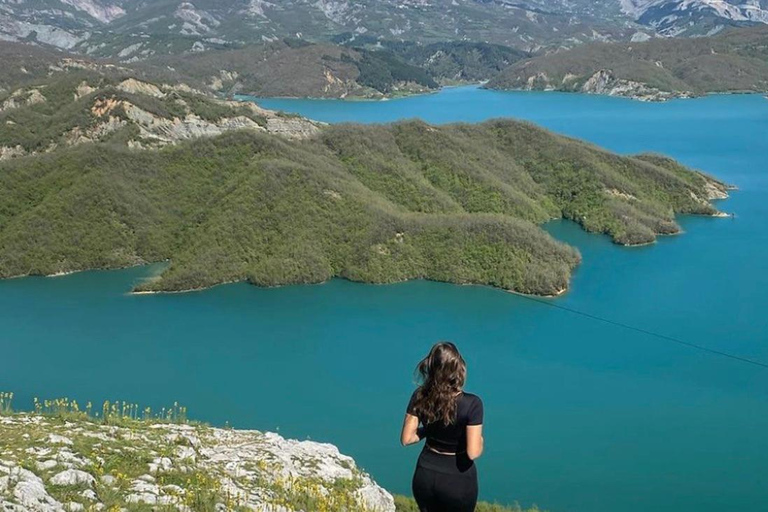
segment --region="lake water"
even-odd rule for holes
[[[486,407],[486,454],[480,461],[481,499],[536,504],[555,512],[723,512],[764,512],[768,505],[768,371],[541,305],[499,290],[422,282],[373,287],[336,280],[323,285],[260,289],[240,283],[183,295],[128,296],[134,283],[159,267],[88,273],[56,278],[31,278],[0,282],[0,390],[17,392],[17,405],[30,407],[32,397],[66,396],[80,400],[121,399],[156,407],[178,401],[189,407],[191,417],[219,425],[276,430],[287,436],[333,442],[393,492],[407,493],[418,448],[399,448],[398,434],[415,364],[437,338],[456,341],[469,363],[468,389],[483,396]],[[501,93],[459,87],[433,95],[383,102],[259,100],[264,106],[297,112],[325,121],[382,122],[417,116],[433,122],[475,121],[502,116],[524,118],[624,153],[652,150],[668,154],[742,188],[719,206],[738,215],[735,219],[682,218],[685,233],[648,247],[625,249],[563,222],[549,225],[552,234],[579,247],[584,258],[569,293],[555,303],[615,321],[768,362],[768,101],[759,96],[720,96],[650,105],[621,99],[549,93]]]

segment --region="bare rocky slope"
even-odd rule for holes
[[[116,143],[138,148],[156,148],[200,137],[209,137],[235,130],[248,130],[281,135],[294,138],[304,138],[315,134],[321,124],[261,108],[254,104],[223,100],[204,86],[199,90],[181,81],[151,82],[144,79],[146,73],[104,61],[80,58],[11,43],[0,43],[0,56],[5,72],[0,79],[0,160],[50,152],[61,148],[96,142]]]
[[[768,0],[619,0],[623,12],[640,24],[653,29],[660,35],[669,36],[700,36],[719,32],[725,27],[754,25],[768,23]]]

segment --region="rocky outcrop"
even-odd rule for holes
[[[691,92],[681,91],[674,92],[670,91],[663,91],[659,89],[640,82],[625,79],[617,78],[612,71],[603,69],[598,71],[588,78],[580,88],[580,92],[591,94],[597,94],[627,97],[642,101],[665,101],[673,98],[690,97],[694,95]]]
[[[271,133],[289,138],[300,139],[311,137],[318,132],[322,124],[302,117],[287,115],[262,108],[254,103],[218,99],[185,86],[163,84],[158,85],[133,78],[128,78],[118,83],[113,89],[92,87],[86,80],[73,88],[71,99],[76,102],[92,96],[86,122],[80,122],[66,131],[44,141],[34,153],[49,152],[58,148],[100,141],[123,129],[132,128],[128,138],[119,139],[131,147],[141,149],[157,148],[201,137],[214,137],[233,130],[247,130]],[[0,112],[28,107],[47,100],[38,87],[14,90],[0,106]],[[32,154],[26,148],[20,145],[0,146],[0,161]],[[5,118],[6,125],[15,124],[10,118]]]
[[[707,200],[720,200],[727,199],[729,195],[728,191],[736,188],[731,186],[724,185],[724,184],[715,180],[709,179],[705,183],[705,188],[707,195]]]
[[[156,142],[162,144],[171,144],[190,139],[201,137],[208,137],[220,135],[228,131],[244,129],[259,131],[266,131],[265,127],[248,117],[243,116],[227,117],[214,121],[205,120],[195,114],[191,113],[182,118],[174,118],[170,119],[153,114],[127,101],[121,101],[119,105],[130,122],[139,127],[141,138],[151,142]]]
[[[46,101],[45,97],[38,88],[33,88],[29,89],[19,89],[13,92],[0,106],[0,112],[8,110],[42,103]]]
[[[219,102],[226,106],[239,107],[245,106],[264,121],[260,123],[247,116],[224,117],[214,121],[204,119],[194,113],[189,113],[183,118],[166,118],[156,115],[126,101],[122,101],[118,104],[123,110],[129,121],[139,127],[141,138],[164,145],[201,137],[211,137],[235,130],[247,130],[262,131],[292,138],[306,138],[315,134],[319,129],[319,124],[300,117],[290,117],[260,108],[255,105],[235,102]]]
[[[340,453],[334,445],[285,439],[277,434],[176,424],[153,423],[122,418],[115,422],[122,426],[97,423],[84,417],[63,420],[30,414],[0,417],[0,443],[3,447],[0,463],[0,510],[18,512],[57,512],[87,510],[124,509],[130,505],[162,506],[164,510],[190,510],[189,504],[204,501],[219,510],[290,511],[302,509],[343,511],[394,512],[393,497],[357,467],[353,459]]]
[[[63,3],[71,6],[78,10],[83,11],[95,19],[103,23],[108,23],[126,14],[125,10],[118,5],[114,5],[94,0],[59,0]]]
[[[78,86],[75,91],[74,96],[75,101],[79,100],[79,99],[88,95],[96,91],[96,89],[88,84],[87,81],[82,81]]]
[[[117,87],[120,90],[133,94],[140,94],[157,98],[161,98],[165,97],[165,93],[161,91],[161,89],[155,85],[150,83],[137,80],[132,77],[121,82]]]
[[[685,91],[664,91],[641,82],[617,77],[614,72],[609,69],[601,69],[590,75],[581,75],[569,72],[564,74],[561,79],[549,76],[546,72],[531,70],[523,67],[518,74],[509,79],[504,83],[491,82],[487,87],[501,89],[535,91],[559,91],[625,97],[641,101],[665,101],[675,98],[684,98],[696,96],[693,92]]]
[[[282,116],[279,115],[267,117],[267,130],[268,132],[296,139],[303,139],[308,138],[316,134],[320,129],[318,124],[313,122],[309,122],[304,118],[298,117]]]
[[[23,156],[27,153],[22,146],[18,145],[13,147],[5,146],[0,146],[0,161],[18,157]]]

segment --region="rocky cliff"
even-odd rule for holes
[[[639,81],[617,77],[611,69],[601,69],[587,76],[568,73],[562,77],[550,77],[546,72],[542,71],[533,74],[517,77],[512,85],[499,86],[495,83],[488,84],[490,88],[498,88],[531,91],[562,91],[625,97],[641,101],[666,101],[670,99],[696,96],[692,91],[664,91]]]
[[[340,453],[335,446],[313,442],[288,440],[276,434],[180,424],[155,423],[119,418],[110,425],[86,419],[80,415],[53,417],[30,414],[0,416],[0,510],[7,512],[53,512],[98,510],[241,510],[287,512],[296,510],[389,512],[395,510],[393,497],[357,467],[353,459]]]
[[[259,107],[254,103],[223,100],[185,86],[151,83],[133,78],[110,81],[101,76],[90,75],[78,83],[72,81],[73,76],[67,75],[65,80],[43,82],[39,85],[20,87],[12,90],[0,104],[0,161],[32,154],[48,153],[58,148],[96,142],[107,142],[124,144],[134,148],[156,148],[195,138],[216,136],[233,130],[245,130],[277,134],[289,138],[306,138],[316,134],[322,124],[296,116],[288,116]]]

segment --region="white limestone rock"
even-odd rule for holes
[[[33,473],[20,467],[17,467],[12,469],[7,479],[6,487],[13,487],[12,496],[17,505],[21,507],[19,510],[34,512],[60,512],[65,510],[62,504],[49,495],[42,480]]]
[[[93,476],[81,470],[69,469],[54,475],[50,481],[51,484],[59,486],[72,486],[86,484],[92,486],[96,482]]]
[[[73,441],[67,437],[54,434],[50,434],[48,437],[48,443],[55,445],[62,445],[71,446],[73,443]]]
[[[21,444],[0,459],[0,512],[81,512],[80,503],[87,510],[103,511],[105,505],[94,490],[96,478],[81,469],[90,464],[87,457],[77,451],[81,439],[103,439],[101,459],[113,454],[126,455],[140,450],[152,453],[144,473],[134,478],[125,487],[125,468],[116,467],[113,474],[100,476],[100,484],[117,494],[125,508],[131,504],[182,510],[191,490],[184,485],[165,484],[162,478],[163,472],[177,471],[204,476],[221,497],[216,510],[227,511],[225,501],[233,500],[247,509],[258,511],[298,512],[275,502],[275,489],[303,482],[320,497],[329,497],[328,506],[333,506],[333,495],[341,479],[361,509],[383,512],[394,512],[393,497],[355,466],[355,462],[332,445],[306,441],[287,440],[276,434],[185,425],[158,424],[127,428],[91,423],[48,424],[33,415],[18,415],[9,420],[0,417],[4,429],[18,429]],[[87,486],[78,493],[82,499],[60,503],[48,492],[47,487]],[[18,466],[32,452],[35,458],[40,476]],[[53,468],[52,462],[73,465],[45,481],[40,477]],[[168,452],[170,439],[176,445],[175,450]],[[40,428],[46,433],[40,442]],[[63,438],[74,442],[61,444]]]

